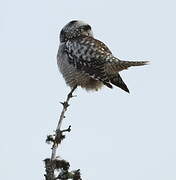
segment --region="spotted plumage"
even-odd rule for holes
[[[122,61],[115,57],[113,55],[107,46],[102,42],[94,38],[90,25],[87,24],[81,21],[71,21],[61,30],[60,35],[60,44],[58,53],[57,58],[58,66],[67,84],[72,88],[76,86],[80,86],[88,90],[97,90],[104,85],[112,89],[112,85],[119,87],[127,92],[129,92],[128,88],[120,76],[119,72],[132,66],[140,66],[145,65],[148,61]]]

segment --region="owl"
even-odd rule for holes
[[[63,76],[67,85],[68,85],[72,88],[79,86],[88,90],[96,90],[96,91],[105,85],[109,88],[116,86],[129,93],[129,89],[120,76],[119,72],[128,68],[132,66],[142,66],[148,64],[148,61],[125,61],[121,60],[114,56],[108,47],[102,42],[94,38],[91,26],[83,21],[73,20],[64,26],[60,33],[60,43],[58,52],[57,57],[57,62],[59,69]]]

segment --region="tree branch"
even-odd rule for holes
[[[63,109],[61,113],[57,127],[55,133],[56,131],[55,135],[54,144],[53,142],[52,151],[51,158],[53,161],[56,157],[56,151],[58,147],[58,144],[61,142],[62,138],[62,132],[64,131],[61,131],[61,127],[63,120],[65,117],[65,111],[66,113],[68,106],[69,108],[69,104],[68,104],[70,99],[75,96],[73,96],[73,93],[77,87],[76,85],[70,92],[67,96],[67,98],[65,102],[61,102],[62,106],[63,104]],[[70,127],[69,130],[71,130],[70,128],[72,127]]]
[[[66,101],[60,103],[63,105],[63,109],[59,118],[58,124],[54,135],[48,135],[46,141],[48,143],[52,143],[52,148],[51,158],[48,158],[44,160],[45,164],[45,168],[46,174],[44,175],[46,180],[58,180],[56,179],[65,180],[70,179],[77,180],[81,180],[80,170],[69,171],[70,163],[62,159],[59,159],[56,155],[56,153],[58,146],[65,137],[65,135],[63,135],[63,132],[69,132],[71,131],[71,127],[70,125],[67,129],[61,130],[61,126],[64,118],[65,118],[65,111],[66,113],[68,106],[69,108],[69,101],[73,96],[74,98],[73,93],[77,87],[76,85],[70,92],[67,96],[67,97]],[[57,170],[57,174],[56,176],[56,172]]]

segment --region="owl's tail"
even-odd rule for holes
[[[146,65],[150,62],[148,61],[124,61],[117,59],[117,60],[112,62],[108,64],[107,69],[106,69],[109,74],[111,78],[109,79],[110,81],[110,83],[106,84],[105,85],[111,88],[112,88],[111,84],[112,84],[120,88],[129,93],[129,90],[127,86],[122,79],[118,72],[122,71],[122,70],[130,68],[128,67],[137,66],[141,66]]]
[[[116,65],[118,66],[118,70],[121,71],[125,69],[128,69],[129,67],[136,66],[141,66],[149,64],[149,61],[125,61],[119,60]]]

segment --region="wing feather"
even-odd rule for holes
[[[79,37],[68,41],[67,40],[65,52],[66,51],[67,53],[69,58],[69,63],[73,65],[77,70],[82,71],[86,73],[91,77],[95,79],[97,79],[103,82],[109,82],[105,69],[105,65],[108,61],[107,57],[112,55],[111,51],[108,48],[105,44],[100,41],[95,39],[91,37]]]

